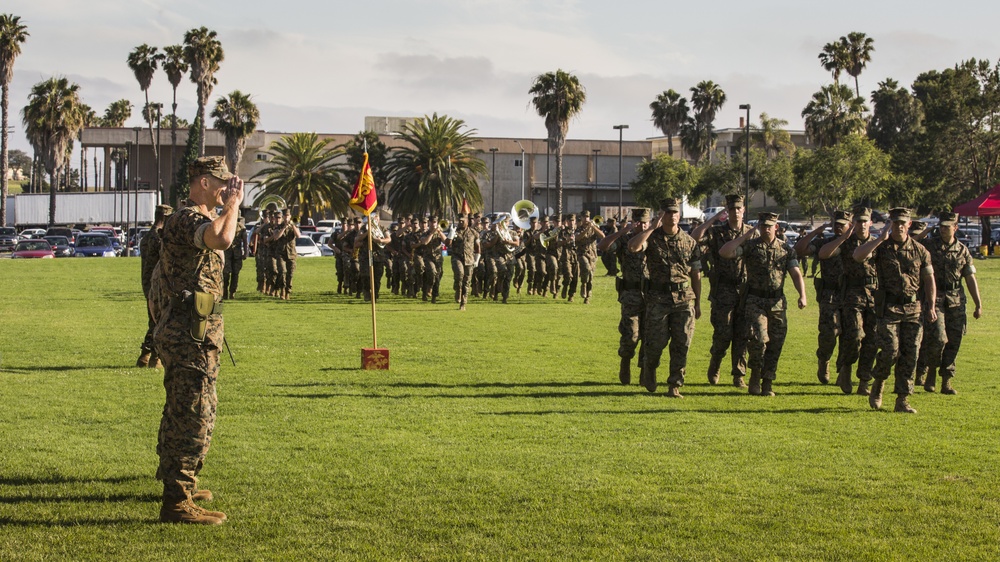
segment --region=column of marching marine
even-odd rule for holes
[[[258,283],[257,290],[264,294],[286,300],[290,298],[297,261],[296,242],[301,233],[291,218],[287,209],[278,210],[276,204],[271,203],[263,211],[261,220],[255,229],[249,243],[251,249],[254,253]]]

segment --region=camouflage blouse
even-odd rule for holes
[[[924,246],[910,238],[900,244],[890,237],[876,249],[871,257],[878,275],[879,288],[883,290],[888,294],[898,297],[912,297],[917,295],[921,285],[920,280],[922,271],[934,272],[929,252]]]
[[[732,229],[727,222],[722,224],[712,226],[705,234],[705,241],[711,260],[711,272],[713,285],[717,284],[740,285],[746,281],[746,273],[743,269],[743,262],[741,258],[725,259],[719,255],[719,249],[728,242],[754,228],[744,223],[740,229]]]
[[[692,271],[700,271],[702,254],[698,243],[688,234],[680,230],[672,235],[665,233],[660,227],[649,235],[646,243],[645,258],[651,287],[670,285],[678,286],[683,285],[681,289],[669,291],[675,296],[674,302],[685,302],[693,300],[695,296],[690,282]]]
[[[449,250],[449,255],[453,258],[466,265],[472,265],[474,261],[475,248],[478,235],[475,231],[470,228],[456,231],[455,235],[451,242]]]
[[[159,259],[161,250],[161,228],[152,228],[147,234],[143,236],[140,242],[141,272],[141,282],[144,294],[148,297],[150,288],[153,271]]]
[[[623,234],[619,239],[614,242],[617,247],[616,254],[620,264],[621,275],[623,280],[630,283],[640,282],[649,278],[648,270],[646,264],[645,252],[631,252],[628,248],[628,242],[635,233]]]
[[[746,282],[749,289],[761,291],[776,291],[782,288],[787,272],[799,266],[796,254],[788,245],[777,238],[769,243],[758,237],[746,241],[737,249],[737,256],[742,255],[747,274]]]
[[[948,306],[958,306],[966,302],[966,296],[961,286],[961,280],[965,275],[972,274],[976,272],[971,253],[965,245],[955,238],[949,246],[938,236],[924,240],[923,244],[929,252],[934,271],[938,303]]]
[[[820,276],[827,284],[828,290],[834,286],[839,286],[842,282],[845,274],[843,261],[836,255],[824,260],[819,260],[820,270]],[[819,252],[822,247],[835,238],[831,237],[823,237],[817,236],[812,240],[811,245],[813,250],[812,255],[818,259]]]

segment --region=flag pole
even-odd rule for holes
[[[377,219],[373,219],[370,213],[368,216],[368,234],[367,238],[368,246],[368,262],[370,291],[370,295],[372,314],[373,345],[373,349],[378,349],[377,340],[376,307],[376,296],[373,266],[372,239],[373,226],[372,221]]]

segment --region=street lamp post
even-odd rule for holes
[[[491,210],[494,215],[496,214],[495,196],[496,192],[495,185],[496,157],[498,149],[497,147],[492,147],[488,150],[492,153],[491,188],[492,192],[491,197]]]
[[[525,200],[525,151],[523,147],[519,141],[515,141],[518,145],[520,149],[521,153],[521,200]]]
[[[740,104],[738,109],[746,110],[745,137],[745,201],[744,205],[747,211],[749,209],[750,197],[750,183],[749,164],[750,142],[749,130],[750,124],[750,104]]]
[[[134,232],[138,234],[138,188],[140,179],[138,166],[139,160],[139,134],[141,130],[141,127],[134,127],[133,130],[135,134],[136,141],[135,145],[136,155],[135,186],[135,199],[133,203],[134,207],[133,221],[134,227]],[[128,233],[126,232],[125,250],[127,255],[131,254],[128,247],[129,239]]]
[[[613,129],[618,130],[620,135],[619,142],[619,205],[618,214],[619,220],[623,215],[623,180],[622,182],[623,174],[623,130],[630,127],[626,124],[614,125]]]
[[[592,149],[594,161],[594,189],[597,190],[598,178],[598,159],[601,149]]]

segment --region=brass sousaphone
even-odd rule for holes
[[[276,207],[279,212],[283,211],[287,206],[285,201],[281,196],[274,194],[262,194],[255,202],[256,205],[261,218],[263,218],[263,212],[272,202]]]
[[[513,205],[511,212],[512,222],[524,231],[531,230],[530,219],[539,217],[540,212],[537,206],[531,200],[520,200]]]

